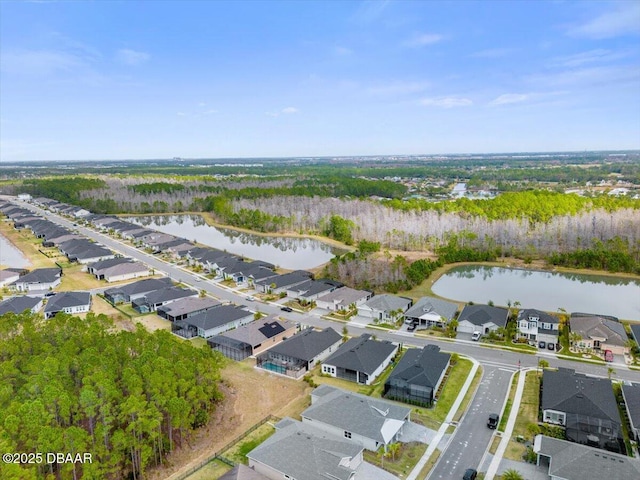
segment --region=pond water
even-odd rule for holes
[[[170,215],[168,216],[143,216],[126,218],[130,222],[180,237],[251,259],[265,261],[285,269],[307,269],[316,267],[329,261],[336,255],[345,252],[315,239],[256,235],[229,229],[221,228],[208,225],[200,215]]]
[[[435,282],[431,291],[440,296],[465,302],[486,303],[491,300],[497,305],[506,306],[508,301],[519,301],[523,308],[534,308],[545,311],[557,311],[560,307],[569,312],[582,312],[609,315],[628,320],[640,320],[640,281],[636,279],[593,275],[537,271],[522,269],[470,265],[453,268]]]
[[[9,240],[0,234],[0,265],[7,267],[12,267],[16,268],[29,267],[30,263],[20,250],[15,247]]]

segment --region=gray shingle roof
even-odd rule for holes
[[[0,302],[0,315],[11,312],[19,314],[26,310],[30,310],[43,300],[39,297],[23,296],[17,296]]]
[[[266,465],[279,472],[297,480],[349,480],[354,475],[354,469],[350,468],[344,464],[343,459],[352,459],[360,455],[363,448],[353,443],[322,431],[302,422],[292,422],[277,430],[274,434],[253,450],[247,454],[248,458]]]
[[[370,334],[364,334],[359,337],[350,339],[342,345],[329,357],[324,362],[325,364],[356,371],[371,374],[378,369],[383,362],[398,348],[389,341],[375,341]]]
[[[413,300],[389,294],[381,294],[373,297],[364,304],[370,307],[377,310],[389,312],[401,309],[403,312]]]
[[[186,323],[198,328],[205,330],[209,330],[232,322],[241,319],[246,318],[253,315],[251,311],[245,310],[243,306],[223,305],[189,317],[183,321]]]
[[[628,480],[640,478],[640,464],[638,460],[614,453],[559,439],[539,435],[535,437],[534,450],[538,453],[550,457],[549,474],[559,479],[575,479],[586,480],[591,479]]]
[[[34,270],[18,279],[13,283],[52,283],[58,279],[61,275],[61,268],[42,268]]]
[[[333,291],[318,298],[318,301],[331,302],[338,301],[342,305],[346,307],[351,304],[356,302],[367,296],[371,296],[371,292],[363,290],[358,290],[347,287],[342,287]]]
[[[281,354],[281,355],[306,361],[310,360],[328,348],[342,339],[341,335],[330,327],[328,327],[321,331],[317,331],[312,329],[307,329],[271,348],[270,352]]]
[[[620,419],[612,386],[611,381],[607,379],[596,378],[576,373],[571,369],[561,368],[557,371],[545,370],[543,374],[543,385],[541,406],[543,410],[549,409],[572,414],[578,414],[596,418],[605,418],[620,424]]]
[[[461,322],[465,320],[475,325],[480,326],[490,322],[492,322],[499,327],[505,327],[506,325],[508,314],[508,310],[504,308],[490,306],[488,305],[466,305],[459,316],[458,321]]]
[[[151,279],[145,279],[128,284],[112,288],[105,291],[105,294],[114,295],[120,292],[127,296],[150,292],[156,290],[162,289],[172,285],[171,279],[167,277],[161,277],[163,278]]]
[[[45,313],[61,311],[65,308],[88,305],[91,300],[91,296],[89,292],[75,291],[69,292],[61,292],[49,298],[47,304],[44,309]]]
[[[219,478],[219,480],[270,480],[269,478],[256,471],[249,467],[243,464],[239,464]]]
[[[265,279],[256,282],[256,283],[266,285],[275,285],[275,288],[280,288],[298,284],[312,278],[312,273],[305,271],[295,271],[286,274],[278,275]]]
[[[640,345],[640,324],[631,324],[630,327],[632,334],[632,335],[636,342]]]
[[[417,385],[434,388],[450,361],[450,354],[440,352],[440,348],[434,345],[427,345],[421,349],[412,348],[408,350],[401,359],[390,375],[388,382],[394,379],[400,379],[412,385]]]
[[[623,385],[622,388],[626,406],[634,428],[640,430],[640,384],[633,384],[631,385]]]
[[[159,308],[158,311],[163,311],[172,317],[176,317],[198,311],[205,310],[221,305],[221,302],[209,297],[199,298],[189,297],[187,298],[181,299]]]
[[[144,298],[148,305],[153,305],[169,301],[192,296],[198,293],[196,291],[190,289],[173,286],[153,291],[145,295]]]
[[[312,392],[312,405],[301,413],[301,417],[333,426],[385,444],[389,442],[401,427],[409,416],[411,408],[398,405],[393,403],[343,390],[327,385],[322,385]]]
[[[574,317],[573,314],[570,320],[570,328],[572,332],[576,332],[583,338],[602,338],[606,339],[606,343],[621,346],[625,346],[627,340],[627,336],[624,327],[621,323],[597,316],[586,316]]]
[[[129,258],[121,257],[117,257],[115,258],[109,259],[95,262],[88,265],[88,268],[98,271],[112,267],[118,265],[126,263],[130,263],[134,262]]]
[[[453,319],[458,308],[457,304],[448,301],[433,297],[426,296],[421,298],[410,308],[405,313],[405,317],[414,318],[419,318],[424,315],[430,313],[435,313],[447,319],[447,321]]]
[[[254,346],[262,343],[267,339],[275,335],[271,334],[278,326],[283,329],[281,331],[287,330],[293,327],[293,323],[286,320],[276,319],[275,316],[264,318],[259,320],[242,326],[222,334],[220,336],[231,338],[248,344]],[[217,336],[210,339],[214,342]]]

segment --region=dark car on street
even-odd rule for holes
[[[477,472],[475,469],[471,468],[470,468],[466,470],[463,477],[463,480],[475,480],[477,476]]]
[[[292,312],[293,310],[292,308],[287,306],[283,306],[282,308],[281,306],[281,311],[288,312]]]
[[[489,416],[487,424],[488,428],[492,429],[496,429],[498,425],[499,419],[499,415],[494,413],[493,413],[489,415]]]

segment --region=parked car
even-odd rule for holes
[[[498,425],[499,421],[499,415],[494,413],[493,413],[489,415],[489,416],[487,424],[488,428],[492,429],[496,429]]]
[[[614,358],[613,353],[611,350],[605,350],[604,353],[605,357],[605,361],[609,362],[613,362]]]
[[[553,351],[555,348],[555,344],[553,343],[548,343],[547,346],[548,350],[549,350]]]
[[[471,338],[474,341],[479,341],[479,338],[480,340],[482,333],[478,331],[474,331]]]
[[[46,292],[44,295],[44,297],[50,297],[56,295],[56,292],[55,292],[49,291],[51,292]]]
[[[477,472],[475,469],[471,468],[470,468],[466,470],[463,477],[463,480],[475,480],[477,476]]]
[[[251,296],[247,296],[246,299],[248,301],[255,301],[255,297]]]
[[[540,341],[538,345],[540,349],[544,349],[546,346],[546,342],[542,341]]]
[[[283,306],[282,308],[281,306],[281,311],[288,312],[292,312],[293,310],[292,308],[287,306]]]
[[[407,331],[415,331],[415,330],[417,326],[418,325],[414,323],[410,323],[412,324],[407,327]]]

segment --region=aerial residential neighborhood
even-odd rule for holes
[[[437,341],[445,333],[470,346],[500,345],[507,329],[513,330],[512,341],[527,353],[542,354],[534,371],[544,370],[536,382],[540,404],[539,431],[526,449],[536,461],[525,468],[552,473],[574,467],[558,467],[559,457],[548,449],[552,441],[624,455],[637,440],[637,407],[640,403],[639,385],[626,382],[617,388],[609,378],[592,377],[564,367],[554,369],[544,368],[557,354],[566,350],[613,362],[618,367],[632,363],[626,329],[615,317],[577,312],[565,315],[532,308],[501,307],[469,303],[464,305],[431,296],[413,298],[354,289],[330,280],[316,280],[310,271],[279,273],[274,265],[258,260],[251,261],[205,247],[194,246],[185,239],[163,237],[163,244],[140,243],[139,237],[115,232],[129,231],[126,221],[108,222],[105,216],[83,215],[82,223],[93,240],[55,223],[53,215],[38,221],[38,208],[57,205],[43,198],[20,203],[12,199],[0,205],[6,224],[35,239],[46,221],[57,234],[75,236],[70,242],[45,247],[46,235],[40,237],[43,247],[60,253],[69,263],[56,263],[56,268],[4,269],[2,274],[9,297],[0,303],[0,313],[41,312],[47,320],[61,313],[86,314],[92,310],[94,297],[134,318],[154,317],[177,337],[190,341],[202,337],[208,347],[234,361],[249,362],[259,371],[296,381],[329,378],[374,389],[375,397],[321,383],[310,394],[310,407],[299,412],[301,421],[282,419],[266,442],[247,454],[247,463],[227,472],[226,476],[247,472],[267,478],[302,475],[308,479],[337,474],[362,478],[403,478],[374,463],[368,463],[363,451],[397,455],[416,441],[426,447],[443,433],[424,426],[418,408],[436,409],[458,367],[460,355],[439,344],[411,345],[411,338]],[[77,274],[95,278],[103,288],[70,292],[60,288],[67,267],[73,264],[83,265]],[[145,262],[143,257],[124,256],[118,244],[149,251],[169,264],[181,264],[186,281]],[[347,464],[314,456],[299,436],[316,445],[326,442],[353,459]],[[238,299],[233,303],[201,289],[206,284],[228,289]],[[117,237],[115,250],[97,243],[91,229]],[[330,326],[307,322],[313,318],[330,319],[338,313],[347,319]],[[544,424],[563,429],[562,440],[546,436]],[[75,253],[87,251],[99,255],[85,265]],[[298,458],[280,454],[283,444],[300,453]],[[569,344],[560,338],[562,324],[570,328]],[[182,251],[166,251],[163,246],[190,245]],[[622,473],[636,465],[631,461],[619,464]],[[392,331],[403,332],[403,337],[386,339]],[[357,335],[352,329],[379,327]],[[508,369],[514,376],[524,367],[519,359],[517,369]],[[153,230],[145,229],[145,239],[154,238]],[[618,409],[618,399],[627,409],[623,416]],[[497,468],[491,461],[478,470]],[[505,413],[496,405],[495,418]],[[560,429],[546,433],[557,437]],[[39,226],[32,234],[29,225]],[[269,304],[277,307],[270,315]]]
[[[640,2],[634,1],[196,0],[92,1],[0,0],[0,464],[0,480],[640,480]]]

